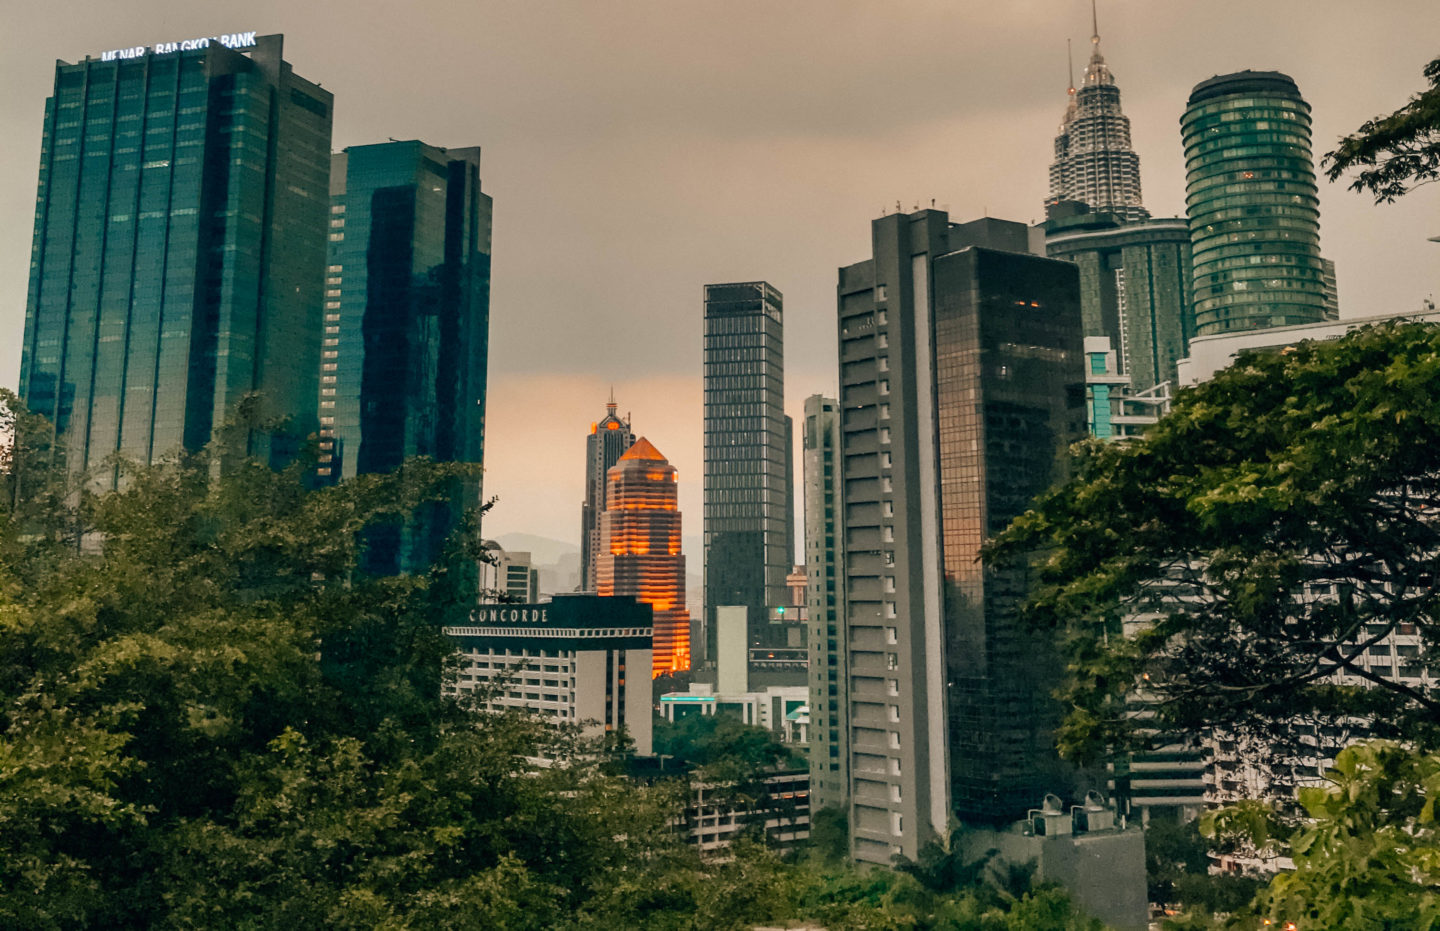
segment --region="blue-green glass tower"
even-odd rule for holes
[[[413,140],[350,147],[333,159],[319,393],[322,480],[394,470],[408,457],[425,456],[444,462],[481,463],[483,456],[489,309],[491,198],[480,190],[480,148],[444,149]],[[478,479],[446,507],[420,516],[405,527],[378,531],[370,540],[368,561],[375,572],[418,571],[433,562],[460,509],[479,502]]]
[[[1187,164],[1187,205],[1193,248],[1195,334],[1203,335],[1318,322],[1336,314],[1334,298],[1327,298],[1324,261],[1320,256],[1318,195],[1311,148],[1311,109],[1290,77],[1279,72],[1245,71],[1212,78],[1194,86],[1181,121]]]
[[[284,428],[251,434],[249,453],[284,460],[314,428],[332,105],[331,93],[296,75],[282,56],[282,37],[246,34],[134,49],[73,63],[57,62],[53,95],[46,104],[19,392],[31,408],[54,421],[71,469],[90,472],[99,487],[112,487],[117,476],[101,464],[116,452],[144,463],[179,450],[203,447],[246,394],[259,394],[261,416],[287,418]]]

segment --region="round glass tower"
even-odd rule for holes
[[[1194,308],[1197,336],[1314,322],[1326,319],[1326,296],[1320,248],[1317,188],[1312,156],[1310,107],[1290,77],[1278,72],[1245,71],[1209,79],[1194,87],[1181,122],[1187,167],[1187,205],[1193,251]]]

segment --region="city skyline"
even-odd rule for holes
[[[16,50],[2,65],[11,94],[3,106],[3,197],[14,219],[0,230],[0,383],[16,384],[41,114],[55,58],[72,61],[113,48],[244,28],[287,34],[286,55],[336,96],[335,149],[397,137],[484,145],[497,200],[494,352],[486,488],[502,498],[487,522],[487,536],[520,530],[572,541],[584,428],[611,381],[622,396],[657,399],[633,410],[681,471],[684,512],[700,514],[700,328],[687,314],[705,281],[766,277],[788,295],[790,415],[811,392],[833,392],[833,267],[865,251],[864,224],[901,198],[905,209],[934,197],[961,221],[984,214],[1035,220],[1064,74],[1064,38],[1081,46],[1090,27],[1088,3],[1013,8],[873,7],[717,7],[657,15],[635,4],[617,8],[608,24],[583,7],[504,16],[484,7],[453,31],[426,25],[425,8],[399,36],[383,17],[346,16],[352,30],[344,40],[324,23],[337,11],[319,3],[303,12],[260,3],[241,19],[211,3],[173,14],[143,2],[66,20],[25,9],[13,15]],[[1245,31],[1236,32],[1226,5],[1161,13],[1137,3],[1106,2],[1099,7],[1107,59],[1126,82],[1125,108],[1145,170],[1145,203],[1156,215],[1181,214],[1184,167],[1177,122],[1190,87],[1214,74],[1246,68],[1278,69],[1294,76],[1314,108],[1316,156],[1365,118],[1399,105],[1414,89],[1430,49],[1404,25],[1424,19],[1421,2],[1354,14],[1338,4],[1248,4]],[[1337,260],[1343,318],[1406,309],[1436,289],[1435,188],[1387,208],[1322,181],[1320,199],[1326,257]],[[421,57],[457,90],[429,109],[412,102],[421,80],[370,60]],[[783,44],[807,50],[722,79],[714,69],[762,32],[754,65]],[[604,367],[584,357],[615,358],[634,345],[646,345],[646,363]],[[553,471],[535,468],[525,452],[539,443],[555,450]],[[545,41],[556,59],[524,61]],[[820,15],[830,28],[798,45]],[[878,47],[872,38],[882,25],[894,41]],[[914,100],[897,100],[893,91],[914,89]],[[449,70],[463,50],[466,71]]]

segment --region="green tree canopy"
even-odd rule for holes
[[[1323,164],[1332,183],[1348,172],[1357,172],[1349,187],[1353,190],[1370,192],[1378,203],[1391,202],[1418,186],[1440,180],[1440,57],[1424,66],[1423,73],[1429,87],[1414,95],[1407,104],[1390,114],[1376,117],[1362,124],[1358,131],[1342,138],[1335,149],[1324,156]]]
[[[1026,613],[1039,627],[1058,633],[1071,663],[1062,691],[1070,710],[1059,735],[1069,755],[1093,759],[1110,749],[1184,737],[1210,725],[1269,726],[1280,737],[1297,721],[1369,719],[1377,729],[1429,744],[1436,743],[1440,701],[1430,689],[1372,670],[1361,660],[1367,649],[1394,631],[1418,633],[1430,658],[1440,646],[1440,585],[1440,351],[1440,328],[1397,322],[1357,330],[1338,340],[1302,343],[1284,351],[1248,352],[1209,382],[1180,392],[1172,411],[1140,441],[1083,446],[1073,479],[1045,495],[987,549],[991,559],[1032,561],[1034,578]],[[1142,716],[1134,713],[1137,687],[1151,700]]]

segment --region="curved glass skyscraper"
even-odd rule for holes
[[[1209,79],[1194,87],[1181,122],[1187,165],[1187,203],[1193,251],[1194,307],[1197,335],[1316,322],[1328,317],[1322,260],[1320,256],[1317,188],[1312,156],[1310,108],[1289,76],[1276,72],[1245,71]]]

